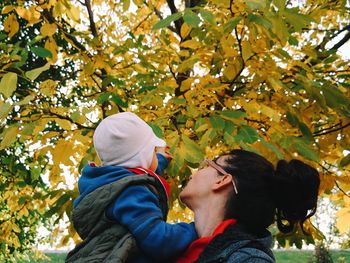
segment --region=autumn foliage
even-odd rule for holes
[[[206,155],[208,159],[233,148],[241,148],[259,152],[275,163],[279,159],[299,158],[319,169],[322,179],[320,192],[342,207],[338,215],[338,227],[343,233],[350,228],[350,99],[350,74],[349,61],[339,52],[350,38],[349,1],[308,0],[304,1],[265,0],[188,0],[182,1],[166,0],[20,0],[2,0],[0,4],[0,121],[0,258],[16,252],[23,252],[35,242],[36,230],[40,224],[54,225],[62,219],[67,221],[70,215],[72,200],[79,194],[70,182],[75,182],[82,167],[89,161],[98,161],[91,143],[93,131],[101,119],[116,112],[133,111],[149,123],[158,136],[165,138],[174,157],[166,174],[172,184],[174,200],[191,172]],[[322,235],[309,223],[309,229],[313,237],[306,237],[297,229],[292,237],[276,236],[282,246],[287,241],[300,245],[302,237],[310,242]],[[186,219],[186,213],[175,203],[169,220]],[[69,238],[79,239],[71,226],[61,242],[65,244]],[[53,234],[61,232],[58,227]]]

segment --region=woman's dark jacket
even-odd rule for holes
[[[275,259],[270,247],[271,247],[272,239],[270,232],[266,230],[260,233],[256,234],[247,231],[245,227],[237,223],[227,228],[224,233],[216,237],[211,241],[200,255],[196,263],[222,262],[231,263],[275,263]]]

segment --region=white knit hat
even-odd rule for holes
[[[131,168],[140,166],[146,168],[150,168],[152,161],[155,147],[165,147],[166,145],[165,141],[157,137],[149,125],[135,114],[130,112],[124,112],[122,113],[114,114],[102,120],[95,130],[93,138],[94,146],[97,153],[103,164],[104,165],[116,165]]]

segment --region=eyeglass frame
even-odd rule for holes
[[[238,192],[237,188],[236,183],[232,174],[228,173],[219,165],[213,161],[208,159],[204,159],[204,162],[208,164],[208,165],[216,170],[223,175],[230,175],[232,178],[232,182],[235,193],[238,194]]]

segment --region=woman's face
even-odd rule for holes
[[[213,186],[217,180],[218,174],[217,170],[212,167],[208,165],[202,169],[201,167],[195,172],[191,175],[190,179],[185,187],[180,194],[181,201],[191,209],[195,202],[200,202],[204,199],[208,197],[211,192],[212,192]]]

